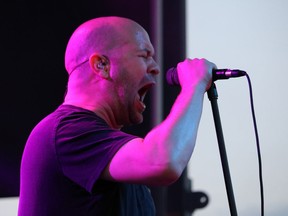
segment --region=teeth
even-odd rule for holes
[[[139,97],[139,100],[143,102],[146,94],[146,92],[142,92],[144,91],[138,93]]]
[[[145,96],[145,95],[144,93],[141,97],[140,95],[140,101],[142,101],[143,103]]]

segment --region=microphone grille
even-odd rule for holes
[[[171,68],[166,72],[166,80],[169,85],[179,85],[179,81],[177,72],[177,68],[173,68],[175,67]]]

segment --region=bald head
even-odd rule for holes
[[[84,108],[94,112],[103,119],[113,128],[120,129],[123,125],[136,124],[142,122],[142,113],[145,109],[143,102],[144,97],[149,88],[155,84],[155,76],[160,72],[157,64],[154,60],[154,48],[146,31],[138,24],[130,19],[118,17],[103,17],[90,20],[79,26],[72,35],[68,43],[65,56],[65,65],[69,76],[64,104],[68,104]]]
[[[90,55],[96,52],[104,55],[108,55],[113,52],[116,48],[125,44],[129,42],[129,35],[134,34],[136,30],[145,31],[140,25],[133,21],[129,19],[120,17],[102,17],[90,20],[84,23],[77,28],[72,35],[69,41],[66,49],[65,58],[65,66],[68,73],[70,74],[80,65],[84,62],[88,60]]]

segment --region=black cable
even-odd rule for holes
[[[262,162],[260,148],[258,132],[256,121],[255,113],[254,109],[253,98],[251,81],[248,74],[246,72],[246,76],[248,81],[250,93],[251,113],[252,111],[253,122],[255,134],[257,149],[258,156],[259,172],[260,189],[261,203],[261,216],[264,216],[264,195],[262,171]]]

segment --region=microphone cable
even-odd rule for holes
[[[213,81],[220,79],[228,79],[234,77],[246,76],[247,80],[248,80],[250,99],[251,109],[253,121],[254,131],[256,139],[256,143],[258,159],[259,173],[260,188],[261,206],[261,216],[264,216],[264,190],[262,172],[262,163],[260,147],[258,132],[255,114],[252,87],[251,81],[249,75],[244,71],[236,69],[237,70],[225,69],[218,69],[213,71],[216,73],[214,73],[215,77],[214,76]],[[179,85],[179,81],[178,77],[177,70],[176,68],[171,68],[167,71],[166,75],[166,79],[169,85]]]
[[[262,167],[262,161],[261,156],[259,139],[257,126],[255,114],[253,98],[252,87],[251,81],[249,75],[246,73],[245,75],[248,81],[250,97],[251,110],[252,114],[254,130],[255,134],[257,150],[258,157],[259,175],[260,188],[261,206],[261,216],[264,216],[264,188],[263,184]]]

